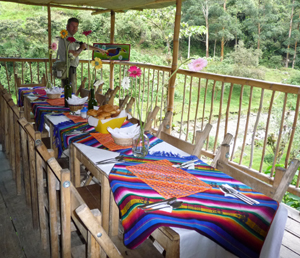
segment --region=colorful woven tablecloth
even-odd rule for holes
[[[96,133],[94,127],[89,126],[88,123],[75,123],[71,121],[65,122],[59,124],[54,127],[54,132],[55,142],[58,149],[58,155],[61,156],[62,152],[67,149],[69,145],[73,142],[80,143],[90,146],[107,150],[107,148],[100,143],[97,139],[90,135],[90,133]],[[161,140],[149,134],[148,136],[150,144],[150,148],[161,142]],[[119,150],[117,151],[128,155],[132,154],[131,148]],[[129,121],[125,121],[122,126],[123,127],[133,126]],[[80,134],[71,134],[72,131],[85,131]]]
[[[32,106],[32,110],[35,118],[36,126],[37,124],[37,129],[41,132],[43,131],[45,120],[45,115],[51,113],[60,113],[69,112],[70,110],[71,109],[60,106],[52,106],[50,105],[46,102],[32,102],[31,104]]]
[[[34,90],[38,89],[42,89],[45,87],[20,87],[22,88],[18,88],[18,106],[21,107],[24,105],[24,95],[27,95],[34,92]]]
[[[199,233],[209,238],[227,250],[239,257],[258,257],[271,224],[278,208],[278,203],[270,198],[260,193],[256,192],[247,186],[220,171],[216,170],[203,162],[192,170],[186,170],[191,174],[212,187],[211,189],[184,197],[178,198],[178,200],[183,201],[183,205],[169,213],[161,210],[145,213],[142,209],[138,209],[139,205],[155,202],[164,199],[160,194],[129,171],[125,167],[147,162],[166,159],[174,163],[179,162],[184,162],[184,160],[177,157],[155,156],[148,155],[143,159],[130,156],[125,156],[125,162],[116,164],[111,172],[109,176],[110,185],[116,202],[119,208],[124,229],[124,242],[127,247],[131,248],[135,248],[140,244],[157,228],[163,226],[177,227],[195,230]],[[238,199],[225,196],[218,186],[225,183],[235,188],[248,196],[258,200],[261,204],[251,206]]]

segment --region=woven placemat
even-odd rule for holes
[[[83,118],[80,116],[71,115],[70,113],[63,113],[63,114],[73,121],[74,123],[85,122],[86,124],[87,120],[88,119]]]
[[[48,103],[52,106],[64,106],[65,104],[65,102],[64,98],[60,98],[58,99],[47,99],[47,103]]]
[[[212,188],[211,186],[205,183],[189,173],[179,168],[172,167],[173,164],[167,160],[160,160],[157,161],[131,166],[126,167],[127,169],[144,182],[150,186],[165,198],[167,199],[173,197],[180,198],[178,197],[183,197],[208,190]]]
[[[111,134],[93,133],[91,133],[91,137],[92,136],[97,140],[103,145],[108,148],[108,149],[112,151],[125,149],[130,148],[132,148],[132,145],[128,146],[121,146],[116,144],[113,139],[111,135]]]

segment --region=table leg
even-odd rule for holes
[[[104,229],[108,234],[109,232],[109,217],[110,199],[110,189],[109,182],[106,176],[102,175],[101,176],[101,204],[102,220],[102,224]]]

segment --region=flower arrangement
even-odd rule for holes
[[[95,71],[102,68],[102,60],[100,58],[96,57],[92,62],[91,60],[91,64],[94,68],[94,73],[92,74],[94,74],[97,72]],[[96,76],[95,74],[95,79],[94,79],[92,84],[91,87],[92,89],[94,86],[94,84],[96,80]]]
[[[51,82],[51,69],[50,60],[49,62],[49,68],[47,81],[46,88],[49,89],[53,88],[53,86]],[[49,56],[49,61],[50,59],[50,55],[52,55],[57,49],[57,43],[55,42],[53,42],[50,47],[49,52],[48,50]]]
[[[66,54],[67,52],[66,57],[67,69],[67,73],[66,75],[68,80],[69,76],[69,48],[70,44],[74,43],[75,41],[76,43],[76,39],[73,37],[68,37],[66,36],[68,36],[68,31],[66,30],[62,30],[60,33],[62,39],[67,38],[67,42],[68,41],[71,43],[66,46],[65,44],[66,50]],[[72,59],[72,54],[71,57]]]
[[[89,49],[89,37],[88,37],[92,32],[92,30],[87,30],[89,31],[83,31],[83,33],[82,34],[86,36],[87,40],[87,49]],[[90,60],[88,60],[88,71],[90,71]],[[90,73],[89,75],[89,80],[90,78]],[[101,60],[101,64],[102,66],[102,62]],[[93,83],[92,84],[93,86]]]
[[[132,96],[134,96],[136,100],[135,105],[140,123],[140,130],[139,134],[134,137],[133,140],[133,153],[135,156],[139,156],[141,157],[147,155],[148,151],[149,144],[149,140],[147,136],[145,135],[144,134],[145,123],[142,123],[142,105],[140,105],[140,100],[137,93],[138,92],[136,87],[137,83],[135,83],[135,87],[133,89]],[[124,90],[124,92],[130,88],[130,78],[135,78],[136,80],[140,77],[142,73],[141,69],[135,66],[131,66],[128,70],[129,74],[129,76],[123,78],[121,85]],[[146,122],[147,120],[147,116],[145,120]]]
[[[189,70],[194,71],[199,71],[206,67],[208,63],[206,59],[200,58],[197,59],[193,58],[189,58],[181,63],[177,68],[171,75],[169,78],[169,81],[171,78],[178,70],[182,65],[187,63],[187,62],[191,61],[188,65]]]

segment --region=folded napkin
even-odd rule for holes
[[[34,92],[39,95],[46,95],[46,90],[42,89],[35,89]]]
[[[45,95],[46,93],[49,94],[63,94],[61,93],[65,90],[63,88],[55,87],[49,89],[45,89]]]
[[[108,126],[107,130],[111,135],[117,138],[132,138],[138,134],[140,133],[140,126],[139,126],[136,124],[133,125],[129,127],[121,128],[115,128],[113,129],[109,127]]]
[[[82,98],[81,98],[75,95],[72,95],[72,97],[67,99],[68,104],[73,105],[81,105],[85,103],[87,101],[88,97],[89,96]]]

